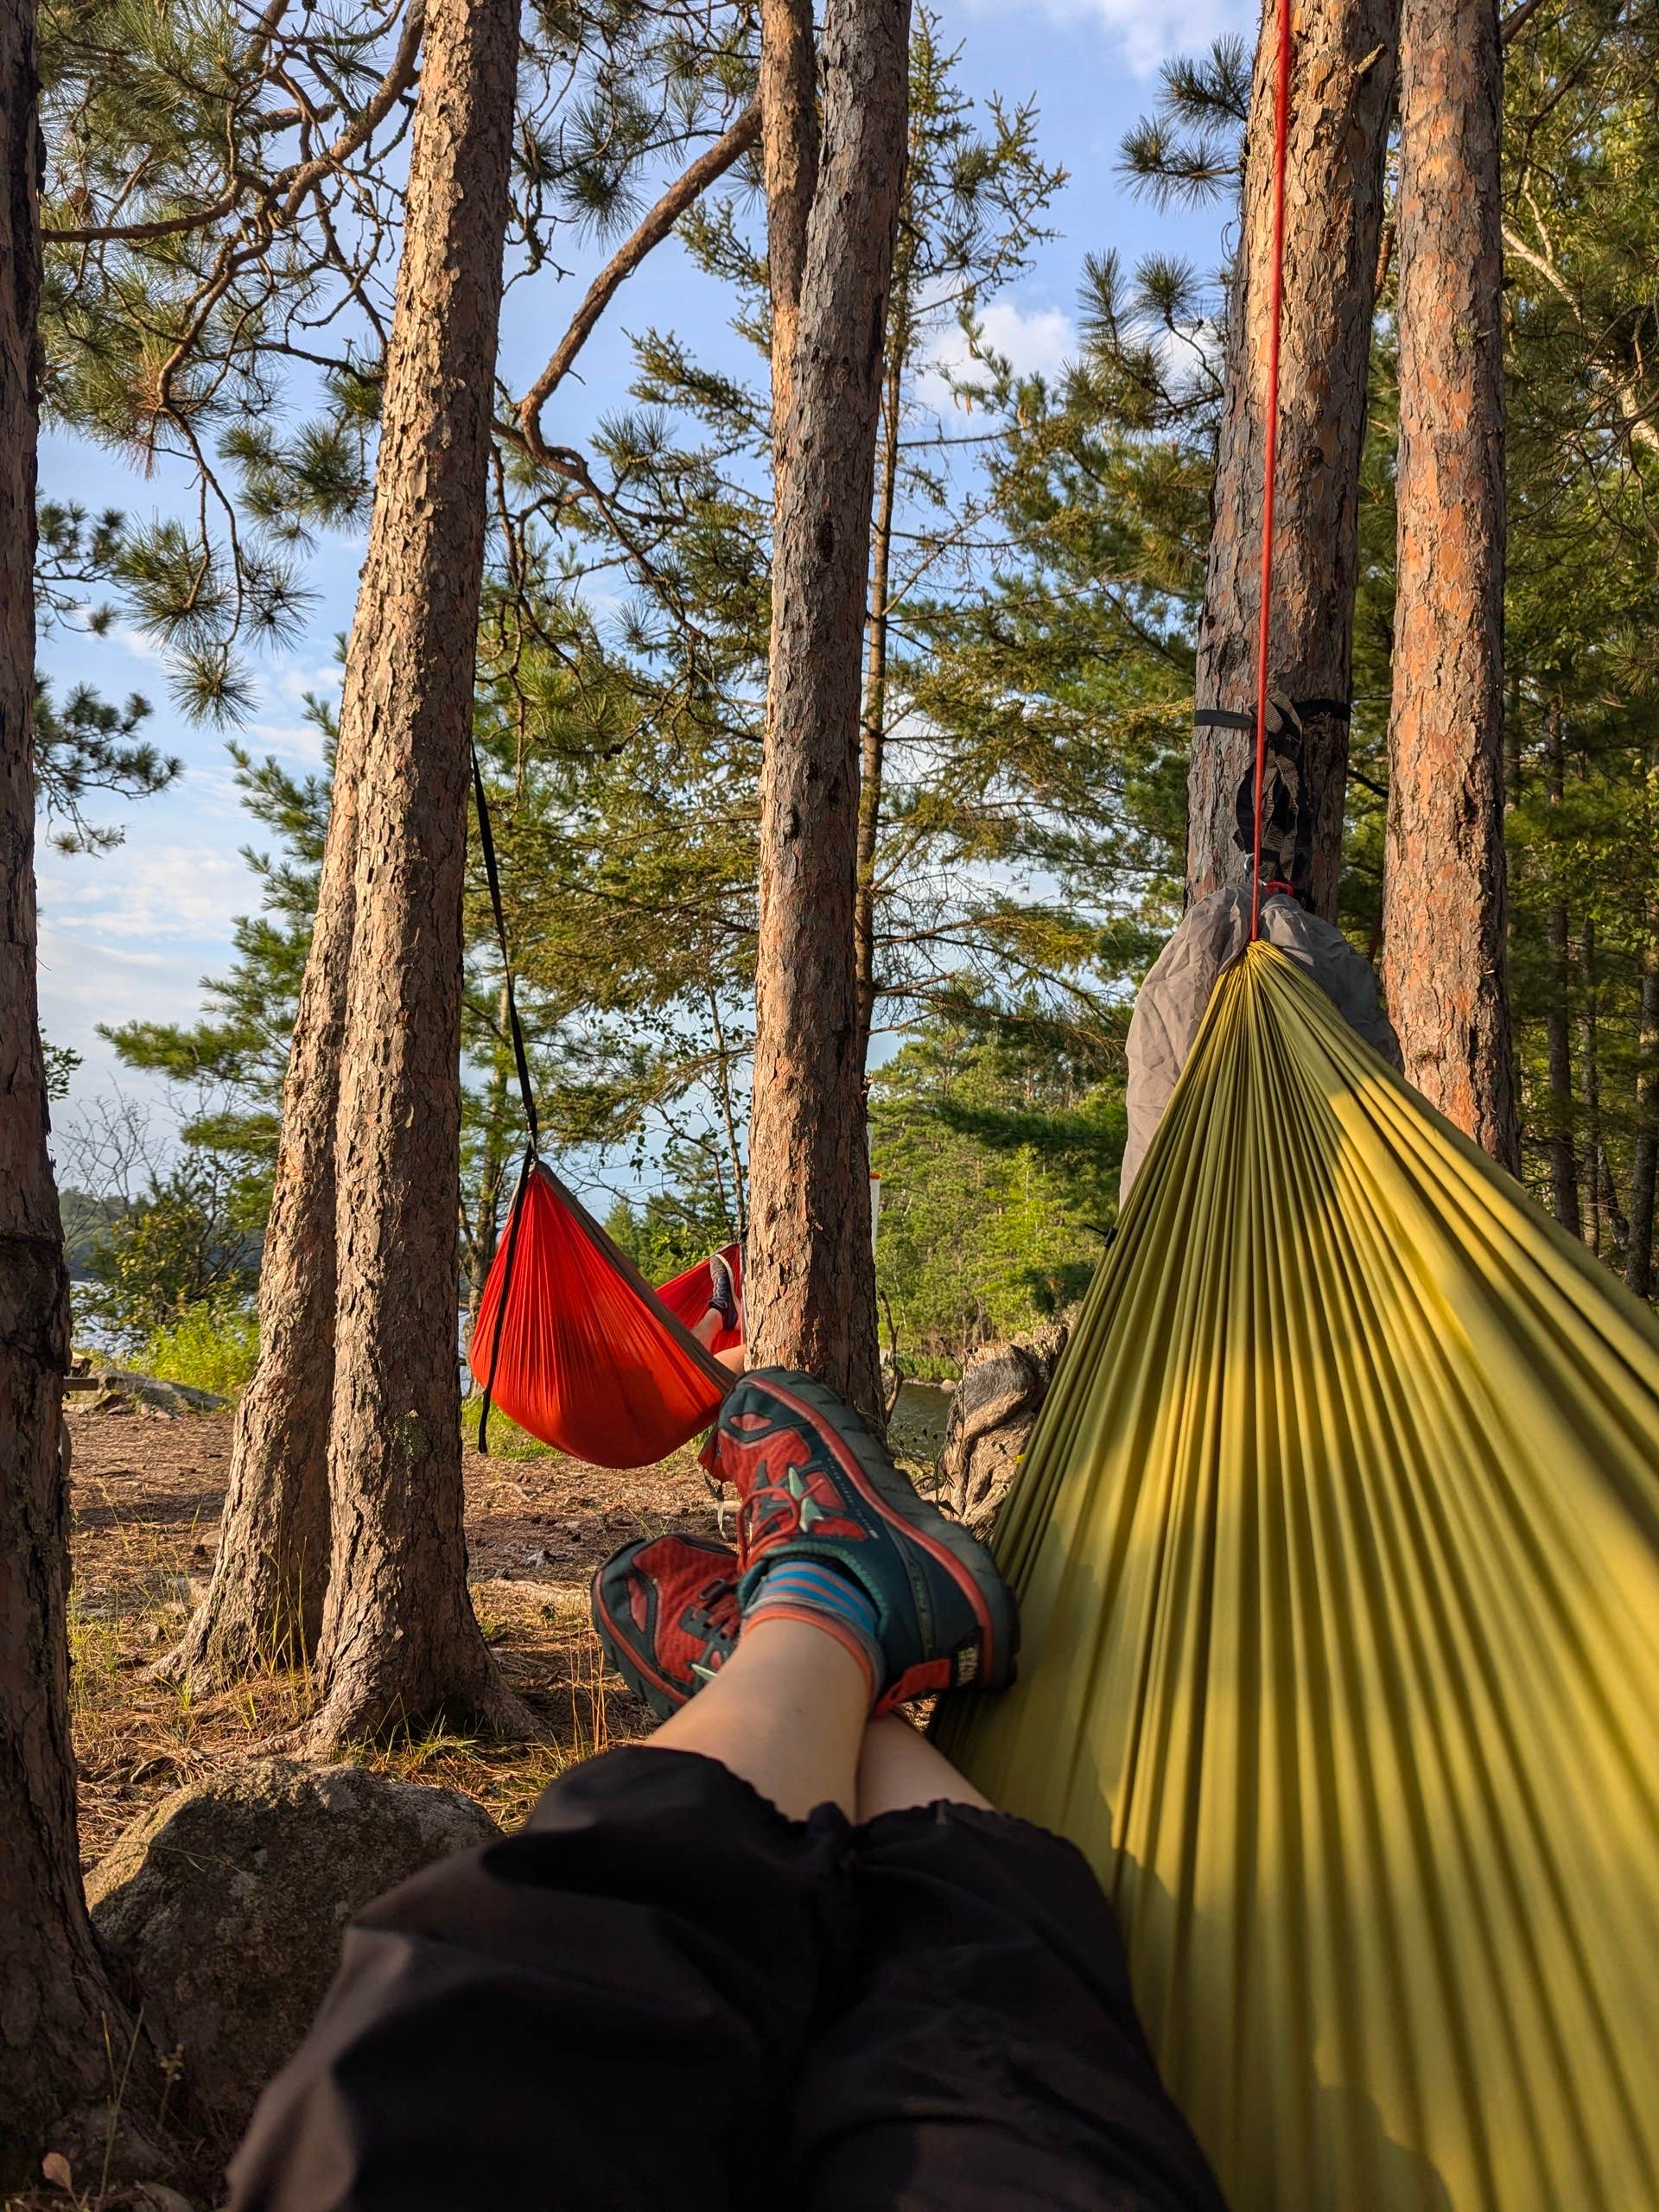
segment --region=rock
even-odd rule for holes
[[[391,1779],[348,1766],[313,1768],[282,1758],[254,1760],[218,1779],[177,1790],[126,1832],[86,1882],[95,1929],[160,2050],[181,2052],[183,2091],[201,2126],[229,2145],[240,2137],[259,2090],[298,2044],[334,1973],[345,1923],[372,1898],[447,1853],[490,1841],[500,1833],[480,1805],[459,1793]]]
[[[218,1394],[130,1370],[107,1367],[92,1367],[84,1372],[73,1372],[65,1379],[65,1394],[92,1393],[92,1410],[99,1412],[128,1411],[136,1406],[175,1417],[184,1413],[219,1410],[230,1402]]]
[[[935,1467],[939,1501],[979,1535],[988,1536],[1070,1336],[1070,1320],[1062,1319],[1037,1330],[1030,1337],[988,1344],[970,1358],[949,1403],[944,1442]]]

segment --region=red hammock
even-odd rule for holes
[[[734,1377],[691,1337],[683,1317],[697,1319],[708,1305],[708,1262],[654,1292],[609,1236],[538,1159],[528,1162],[480,1299],[468,1356],[469,1367],[485,1397],[533,1436],[586,1462],[620,1469],[652,1464],[709,1425]],[[739,1342],[736,1332],[725,1332],[720,1342]]]

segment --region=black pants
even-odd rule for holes
[[[571,2212],[1222,2212],[1222,2201],[1197,2145],[1161,2088],[1133,2010],[1122,1954],[1108,1905],[1081,1857],[1059,1840],[1006,1816],[948,1806],[887,1815],[856,1829],[830,1805],[794,1823],[712,1760],[637,1746],[592,1759],[552,1785],[520,1834],[434,1866],[370,1907],[347,1932],[340,1972],[305,2044],[264,2096],[232,2171],[233,2212],[569,2207]]]

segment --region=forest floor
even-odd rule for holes
[[[129,1824],[172,1790],[269,1751],[308,1709],[313,1685],[302,1671],[262,1675],[205,1697],[153,1680],[149,1668],[176,1641],[212,1568],[230,1461],[231,1412],[172,1417],[137,1410],[70,1412],[73,1580],[70,1606],[73,1717],[79,1771],[80,1841],[85,1865],[95,1865]],[[475,1609],[506,1675],[543,1725],[540,1741],[499,1745],[434,1726],[410,1740],[361,1751],[361,1763],[405,1778],[466,1790],[506,1827],[522,1819],[543,1787],[573,1760],[645,1733],[651,1716],[606,1665],[588,1619],[588,1580],[601,1560],[630,1538],[673,1529],[715,1532],[714,1502],[690,1446],[662,1465],[626,1473],[594,1468],[537,1448],[532,1456],[464,1455],[470,1574]]]

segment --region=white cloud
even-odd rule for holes
[[[326,694],[340,687],[344,671],[338,659],[333,658],[315,666],[293,662],[278,668],[268,680],[265,688],[284,700],[302,704],[308,694]]]
[[[1076,331],[1070,317],[1059,308],[1023,307],[1006,297],[992,302],[978,319],[984,346],[1010,360],[1017,374],[1055,377],[1076,346]],[[952,404],[947,377],[972,379],[973,362],[964,333],[953,324],[941,332],[932,348],[929,366],[919,381],[920,395],[925,403],[943,411]]]
[[[238,734],[256,759],[268,754],[311,768],[321,767],[325,760],[325,742],[322,732],[314,723],[287,724],[257,721],[247,725]]]
[[[231,915],[248,903],[251,885],[239,853],[216,846],[175,844],[124,846],[91,863],[53,865],[43,855],[39,891],[41,912],[62,939],[85,941],[88,950],[106,954],[124,941],[191,941],[218,945],[228,940]]]
[[[1204,48],[1225,32],[1249,35],[1257,23],[1260,10],[1248,0],[1038,0],[1045,13],[1064,24],[1095,23],[1121,52],[1130,67],[1138,76],[1151,77],[1164,59]],[[1033,0],[968,0],[971,9],[977,13],[1026,12]]]

